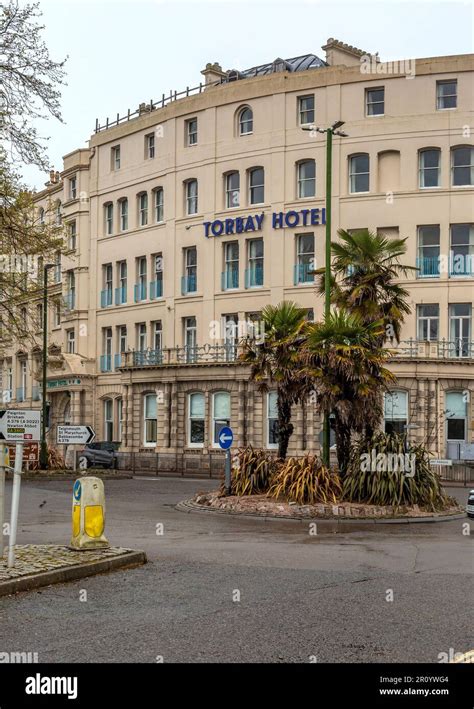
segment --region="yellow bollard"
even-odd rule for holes
[[[72,514],[72,535],[70,547],[74,549],[87,550],[87,549],[108,548],[110,545],[104,534],[105,528],[105,498],[103,481],[95,477],[84,477],[75,481],[73,489]]]

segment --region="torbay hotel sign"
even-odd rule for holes
[[[208,221],[203,223],[205,231],[205,237],[209,238],[244,233],[260,231],[263,227],[265,216],[265,212],[258,214],[221,220]],[[303,209],[298,211],[292,210],[285,212],[273,212],[271,215],[271,225],[273,229],[316,226],[325,225],[326,221],[326,212],[325,208],[314,208],[310,209]]]

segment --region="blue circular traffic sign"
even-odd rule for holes
[[[218,437],[218,441],[221,448],[225,450],[231,447],[233,440],[233,433],[231,427],[223,427],[220,431]]]
[[[82,488],[80,480],[76,480],[76,481],[73,488],[73,494],[75,501],[79,502],[81,497]]]

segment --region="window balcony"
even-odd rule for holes
[[[299,263],[294,266],[294,285],[305,284],[314,284],[314,265],[307,263]]]
[[[126,303],[127,301],[127,288],[124,286],[120,287],[115,288],[115,305],[121,305]]]
[[[64,305],[65,309],[70,311],[75,309],[76,304],[75,291],[69,291],[65,293],[64,298]]]
[[[132,359],[132,366],[152,366],[161,365],[163,362],[163,355],[162,350],[156,350],[149,349],[145,350],[139,351],[134,351],[130,353],[126,353],[131,355]]]
[[[160,298],[163,296],[163,281],[161,280],[158,280],[150,282],[150,298],[151,300],[155,299]]]
[[[259,287],[263,286],[263,273],[264,275],[263,265],[258,265],[249,267],[245,272],[245,287],[248,288]]]
[[[474,274],[474,255],[458,253],[458,254],[451,252],[449,262],[449,273],[450,277],[472,277]]]
[[[16,401],[19,402],[24,402],[26,397],[26,391],[24,387],[18,387],[16,390]]]
[[[444,340],[446,339],[426,341],[412,339],[400,342],[396,345],[393,345],[389,342],[385,345],[392,351],[395,358],[401,357],[415,359],[415,358],[426,359],[463,359],[474,360],[474,342],[468,338],[460,338],[453,340]]]
[[[122,362],[123,356],[126,353],[115,353],[114,356],[114,370],[116,370],[120,368],[123,364]]]
[[[140,283],[142,282],[138,283],[134,286],[134,302],[137,303],[143,301],[147,299],[147,287],[146,283]]]
[[[42,397],[41,396],[42,387],[38,385],[34,385],[32,388],[32,401],[40,401]]]
[[[100,371],[103,372],[111,372],[112,370],[112,355],[110,354],[104,354],[100,356]]]
[[[418,257],[416,260],[416,267],[420,270],[418,270],[417,278],[432,277],[439,277],[440,273],[440,261],[438,256],[434,257]]]
[[[197,277],[195,273],[191,275],[182,277],[181,286],[181,291],[182,295],[185,295],[197,292]]]
[[[221,288],[223,291],[233,289],[237,289],[239,286],[239,274],[238,269],[228,269],[221,273]]]
[[[227,364],[232,363],[239,364],[239,356],[242,350],[240,346],[233,343],[229,343],[222,345],[212,345],[208,344],[203,346],[188,345],[172,348],[165,348],[158,350],[128,351],[121,354],[121,368],[128,369],[138,367],[147,367],[210,364]]]
[[[112,289],[105,289],[101,291],[100,298],[100,302],[101,308],[105,308],[111,306],[112,304]]]

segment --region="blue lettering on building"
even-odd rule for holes
[[[263,213],[243,217],[227,218],[223,221],[218,219],[211,221],[204,222],[205,235],[207,238],[244,233],[262,230],[265,214]],[[325,225],[326,221],[326,212],[325,208],[311,208],[313,209],[291,210],[287,212],[273,212],[271,216],[271,223],[272,229],[294,228],[304,226],[318,226]]]

